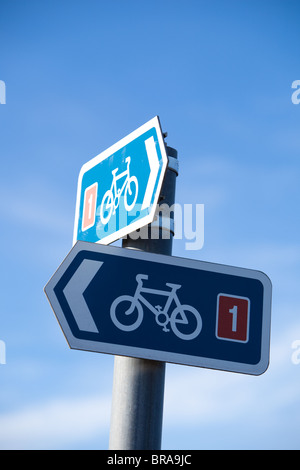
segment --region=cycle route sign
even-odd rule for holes
[[[158,116],[157,116],[85,164],[81,168],[78,180],[73,243],[79,240],[107,244],[111,243],[153,221],[162,184],[168,161],[162,132]]]
[[[156,254],[86,242],[78,241],[45,287],[46,294],[70,347],[76,349],[176,363],[255,375],[259,375],[266,371],[269,361],[271,300],[271,282],[264,273],[247,269]]]

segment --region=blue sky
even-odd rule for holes
[[[180,172],[177,182],[176,201],[182,204],[205,204],[205,241],[202,250],[186,251],[185,240],[174,240],[173,255],[262,270],[271,278],[273,286],[271,353],[270,367],[263,376],[254,377],[177,365],[167,365],[162,448],[167,449],[279,449],[299,449],[300,397],[300,366],[292,363],[292,343],[300,338],[300,310],[298,298],[300,275],[299,211],[300,149],[300,106],[291,102],[293,80],[300,80],[299,45],[299,2],[287,0],[202,1],[183,0],[39,1],[0,0],[0,79],[6,83],[6,105],[0,105],[0,145],[1,287],[0,338],[6,344],[6,364],[0,364],[0,449],[108,449],[108,443],[114,358],[110,356],[70,350],[42,289],[72,247],[77,180],[81,165],[158,114],[164,130],[168,132],[167,143],[179,150]]]

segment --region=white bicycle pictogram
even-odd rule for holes
[[[112,172],[113,180],[110,189],[106,191],[103,197],[100,207],[100,218],[103,225],[106,225],[109,221],[111,217],[115,212],[120,203],[121,197],[124,191],[124,204],[125,208],[128,212],[131,211],[134,206],[135,205],[138,193],[138,179],[134,176],[130,176],[130,164],[131,158],[127,157],[125,161],[127,164],[126,170],[121,173],[117,175],[116,174],[119,168],[115,168]],[[117,189],[117,180],[126,177],[121,187]]]
[[[133,296],[127,295],[123,295],[116,298],[113,302],[110,309],[111,318],[115,326],[121,330],[128,332],[136,330],[142,323],[144,316],[143,304],[155,315],[155,319],[157,324],[162,327],[164,332],[170,332],[169,326],[175,335],[183,340],[191,340],[197,337],[200,333],[202,329],[202,319],[198,311],[193,307],[189,305],[182,305],[177,295],[177,290],[182,286],[178,284],[168,283],[165,285],[171,289],[166,291],[148,288],[143,287],[143,280],[148,280],[148,275],[142,274],[136,275],[137,285],[136,290]],[[153,294],[168,297],[164,309],[159,305],[154,307],[141,293]],[[176,306],[170,315],[169,313],[173,301]]]

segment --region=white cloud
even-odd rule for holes
[[[217,430],[225,425],[231,434],[236,445],[242,445],[247,437],[249,446],[255,447],[256,432],[259,428],[263,436],[261,445],[267,447],[270,439],[279,447],[281,442],[279,434],[284,430],[291,441],[300,419],[300,401],[299,397],[300,377],[300,366],[293,365],[291,359],[293,351],[291,346],[300,331],[300,322],[291,325],[271,340],[271,362],[269,370],[262,376],[256,377],[198,368],[167,365],[164,410],[164,432],[170,440],[174,432],[177,436],[173,443],[181,442],[182,448],[188,448],[185,438],[186,430],[201,434],[206,427],[215,428],[216,439],[215,443],[216,449],[220,445],[221,433]],[[0,415],[0,449],[50,449],[80,446],[102,436],[108,441],[110,420],[111,396],[104,395],[68,399],[64,398],[53,400],[13,412]],[[239,437],[239,429],[243,429],[243,435]]]
[[[182,435],[187,428],[201,434],[206,427],[216,427],[216,439],[214,444],[218,449],[222,444],[218,427],[226,426],[237,446],[249,445],[255,448],[257,444],[257,431],[262,432],[261,443],[262,448],[280,447],[286,445],[296,448],[295,431],[299,428],[300,410],[300,400],[299,396],[300,380],[300,366],[293,365],[291,359],[293,351],[291,345],[300,330],[299,320],[272,339],[270,367],[264,375],[257,377],[248,376],[204,369],[184,368],[177,366],[169,366],[169,376],[166,382],[164,423],[167,429],[171,429],[180,424]],[[287,436],[288,444],[282,442],[283,433]],[[243,436],[238,433],[243,428]]]
[[[69,400],[67,399],[61,399],[44,403],[37,406],[33,406],[22,410],[0,416],[0,449],[48,449],[66,446],[71,443],[88,439],[98,434],[108,433],[110,413],[110,397],[87,397]]]

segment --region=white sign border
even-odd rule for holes
[[[148,215],[129,225],[95,242],[95,243],[107,245],[114,242],[130,233],[135,231],[144,226],[151,223],[154,219],[157,204],[168,163],[168,157],[166,151],[161,127],[159,117],[156,116],[128,135],[84,164],[81,168],[78,179],[75,212],[75,217],[73,237],[73,246],[77,242],[77,238],[79,219],[80,204],[82,188],[82,183],[83,175],[89,170],[109,157],[120,149],[128,144],[152,128],[155,127],[157,133],[163,164],[158,183],[154,202]]]

